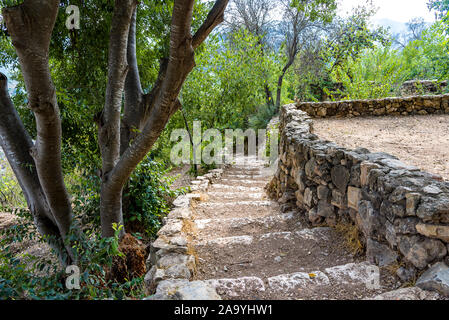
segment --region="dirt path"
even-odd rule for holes
[[[371,289],[366,285],[370,264],[351,255],[342,236],[333,229],[326,227],[311,228],[302,218],[302,213],[294,211],[282,212],[278,203],[268,200],[263,188],[270,179],[262,162],[253,160],[243,164],[237,164],[225,170],[221,180],[212,185],[201,201],[195,204],[194,211],[196,230],[193,241],[197,257],[197,272],[194,280],[203,280],[214,286],[219,294],[226,299],[360,299],[373,296],[399,288],[399,282],[386,270],[381,270],[380,282],[381,288]],[[415,290],[411,295],[416,298]],[[420,294],[420,289],[414,288]]]
[[[449,115],[429,115],[427,116],[387,117],[369,117],[345,119],[314,119],[313,130],[321,139],[332,141],[343,147],[354,149],[360,147],[366,148],[373,152],[384,152],[392,154],[407,164],[416,166],[427,172],[439,175],[449,181]]]

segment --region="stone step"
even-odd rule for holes
[[[257,187],[239,186],[227,185],[216,183],[218,184],[213,184],[211,188],[210,189],[211,192],[217,192],[221,190],[236,192],[255,193],[260,193],[264,191],[263,187]]]
[[[227,208],[232,208],[238,206],[249,206],[254,208],[261,207],[266,207],[276,204],[272,201],[268,200],[250,200],[248,201],[244,201],[222,202],[203,202],[198,204],[197,208],[214,210],[214,209],[226,207]]]
[[[230,234],[233,233],[235,234],[251,230],[262,232],[269,229],[284,229],[291,225],[295,228],[300,229],[300,223],[293,220],[300,215],[293,212],[289,213],[271,216],[250,218],[246,217],[238,218],[206,219],[200,219],[194,221],[197,229],[200,230],[202,237],[206,233],[215,236],[226,233]]]
[[[258,295],[263,292],[265,292],[265,286],[264,282],[261,278],[255,277],[240,277],[242,278],[228,279],[212,279],[204,281],[213,287],[222,298],[234,299],[239,298],[243,298],[254,295]]]
[[[260,235],[255,235],[251,236],[247,235],[218,238],[211,239],[205,240],[199,240],[193,242],[196,247],[205,246],[223,246],[244,245],[244,246],[253,244],[253,242],[258,242],[278,240],[298,241],[302,240],[321,241],[328,241],[329,237],[328,234],[333,231],[329,228],[323,228],[306,229],[298,230],[300,231],[290,232],[286,231],[282,232],[275,232],[267,233]]]
[[[258,186],[263,187],[266,185],[266,181],[255,181],[250,179],[246,180],[242,179],[232,179],[224,178],[220,180],[220,184],[234,186]]]
[[[241,218],[254,218],[278,215],[279,213],[279,206],[276,202],[267,200],[266,201],[254,200],[249,201],[205,202],[195,203],[194,214],[195,219],[218,219]]]
[[[227,173],[223,175],[223,178],[242,179],[246,179],[244,180],[251,179],[257,181],[268,180],[266,176],[259,173],[258,174],[242,173],[238,174],[238,173]]]
[[[344,239],[331,228],[316,228],[314,229],[303,229],[295,232],[281,231],[259,234],[255,231],[251,234],[236,236],[230,232],[228,237],[213,237],[213,232],[206,234],[211,238],[198,238],[193,244],[198,257],[197,272],[198,280],[214,278],[229,278],[248,277],[256,275],[268,278],[276,275],[297,272],[299,266],[313,270],[323,270],[336,264],[341,265],[355,262],[351,252],[340,249],[335,251],[334,246],[339,247],[344,246]],[[199,231],[199,237],[201,237],[203,231]]]
[[[227,191],[229,192],[221,191],[211,191],[206,194],[209,196],[209,200],[210,202],[215,201],[232,200],[236,201],[249,200],[267,200],[267,196],[264,192],[254,193],[233,192]]]
[[[321,271],[312,269],[306,270],[302,268],[296,272],[285,274],[280,274],[269,277],[252,276],[233,278],[221,278],[204,280],[210,285],[225,299],[268,299],[272,300],[285,299],[350,299],[380,292],[381,289],[375,289],[367,285],[371,264],[365,262],[334,266]]]

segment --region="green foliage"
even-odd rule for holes
[[[429,0],[428,5],[429,9],[432,9],[437,11],[437,17],[441,19],[446,19],[449,12],[449,0]]]
[[[342,95],[341,86],[343,82],[351,82],[354,76],[351,68],[359,59],[363,55],[370,50],[374,50],[379,44],[387,46],[389,38],[386,30],[380,27],[372,29],[369,25],[371,17],[375,14],[374,8],[367,6],[359,6],[353,10],[352,14],[346,18],[336,17],[327,29],[323,36],[312,40],[301,48],[296,63],[295,69],[297,80],[296,78],[297,97],[303,101],[320,101],[328,98],[341,99]]]
[[[390,47],[379,47],[379,48],[368,50],[357,60],[349,59],[346,64],[334,72],[334,77],[341,80],[344,88],[344,92],[337,92],[346,99],[379,99],[390,95],[394,90],[404,79],[404,71],[405,67],[398,57],[398,53]]]
[[[326,23],[330,23],[335,16],[335,14],[337,7],[337,0],[292,0],[290,5],[299,9],[297,10],[304,12],[307,17],[314,21],[320,20]]]
[[[21,189],[15,177],[13,172],[8,164],[0,158],[0,208],[3,207],[9,208],[24,207],[26,204],[25,200],[22,194]]]
[[[245,31],[241,31],[230,35],[231,39],[226,40],[218,37],[213,37],[208,43],[204,51],[198,54],[196,59],[197,67],[188,77],[182,93],[182,102],[190,121],[198,119],[202,120],[207,128],[216,128],[220,130],[228,128],[248,128],[248,118],[256,112],[256,106],[263,104],[265,99],[264,86],[274,81],[276,70],[280,69],[276,56],[263,54],[259,38]]]
[[[147,157],[135,170],[130,179],[126,190],[125,199],[129,199],[129,203],[125,215],[125,224],[139,225],[140,231],[145,233],[149,238],[155,238],[157,231],[161,228],[162,218],[169,213],[171,206],[171,201],[184,191],[184,189],[176,190],[171,190],[170,187],[174,179],[165,175],[168,171],[163,169],[163,165]]]
[[[66,240],[73,243],[73,250],[77,257],[77,264],[81,272],[80,277],[80,289],[68,290],[65,285],[65,281],[68,275],[56,265],[50,256],[46,258],[29,255],[25,256],[17,255],[12,249],[12,245],[19,243],[25,239],[12,238],[3,233],[1,244],[3,249],[0,253],[0,300],[33,299],[57,300],[76,299],[84,300],[123,299],[142,299],[145,295],[143,278],[135,278],[123,283],[116,283],[108,279],[107,272],[112,266],[113,258],[123,255],[118,249],[120,226],[114,225],[115,234],[112,238],[102,238],[98,232],[92,231],[81,236],[76,232],[72,233]],[[38,239],[41,243],[44,239]]]
[[[406,79],[432,79],[443,80],[448,78],[449,74],[449,43],[444,33],[445,25],[440,21],[438,21],[430,27],[423,31],[421,39],[409,43],[403,51],[402,56],[403,62],[406,67]]]
[[[336,69],[340,68],[349,60],[355,60],[367,49],[374,49],[377,43],[387,44],[389,39],[386,30],[381,27],[373,29],[369,29],[369,20],[375,13],[374,9],[367,7],[359,7],[354,9],[352,15],[345,19],[339,19],[335,21],[332,33],[325,42],[323,47],[327,49],[323,53],[323,59],[329,64],[328,71],[330,74]]]
[[[256,129],[266,129],[268,124],[271,120],[276,114],[278,110],[277,110],[276,106],[272,105],[268,105],[264,104],[266,105],[262,105],[257,108],[257,112],[249,118],[249,124],[251,128]]]
[[[344,89],[336,92],[345,99],[372,99],[381,98],[399,94],[398,89],[405,80],[433,80],[440,81],[449,79],[449,51],[448,42],[444,33],[444,24],[439,21],[423,31],[421,39],[409,42],[402,51],[393,49],[389,46],[378,45],[373,48],[365,49],[357,59],[350,58],[332,72],[332,80],[342,82]]]

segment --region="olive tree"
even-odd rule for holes
[[[174,0],[170,27],[170,42],[168,55],[161,61],[158,77],[150,92],[145,95],[141,87],[136,56],[136,17],[139,13],[137,0],[115,0],[109,36],[107,83],[103,110],[94,117],[98,127],[98,138],[102,162],[100,208],[102,235],[107,238],[114,235],[113,224],[123,224],[122,201],[122,190],[133,171],[151,149],[172,115],[181,107],[178,96],[185,79],[195,66],[195,51],[222,20],[229,0],[216,0],[207,17],[197,31],[192,35],[192,18],[195,0]],[[2,15],[18,58],[27,93],[28,106],[34,114],[36,125],[36,140],[32,140],[30,134],[25,128],[8,92],[8,78],[0,73],[0,143],[22,189],[37,229],[62,256],[66,256],[65,262],[69,263],[74,256],[65,240],[69,232],[73,218],[70,196],[65,185],[61,162],[61,120],[56,93],[49,65],[49,50],[53,31],[60,7],[60,0],[26,0],[19,5],[3,8]]]

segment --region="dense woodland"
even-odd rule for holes
[[[24,0],[0,0],[2,10],[0,30],[0,67],[8,73],[0,76],[0,143],[4,151],[0,158],[0,211],[16,215],[13,226],[1,229],[0,264],[0,299],[138,299],[146,296],[142,274],[128,270],[125,276],[117,274],[118,266],[127,259],[119,243],[130,236],[146,246],[154,238],[175,197],[189,190],[169,188],[175,178],[167,174],[174,168],[170,162],[171,133],[174,129],[192,127],[192,121],[199,120],[203,128],[230,129],[264,128],[283,105],[297,100],[306,101],[379,98],[398,95],[402,83],[409,80],[426,79],[440,81],[449,80],[449,0],[430,0],[427,6],[437,14],[437,21],[430,25],[418,18],[409,21],[405,34],[392,34],[391,30],[370,24],[377,9],[368,1],[345,16],[338,16],[338,2],[334,0],[245,0],[215,1],[145,0],[141,1],[85,0],[56,1]],[[82,271],[81,290],[66,290],[65,285],[65,265],[77,264]],[[41,257],[20,254],[21,243],[49,243],[54,253]],[[66,7],[77,5],[81,13],[80,28],[68,30]],[[203,165],[201,170],[209,170],[211,166]]]

